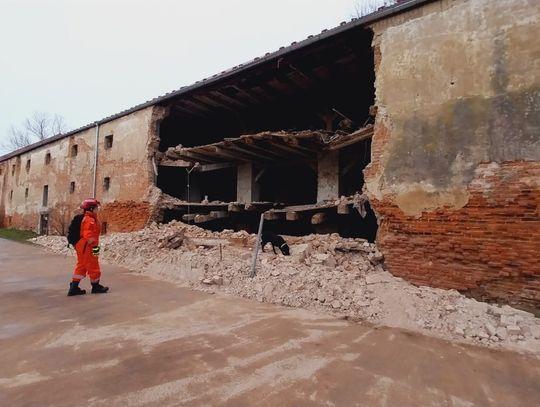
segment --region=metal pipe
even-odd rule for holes
[[[263,227],[264,217],[264,213],[265,212],[261,213],[259,225],[256,242],[253,255],[252,262],[250,277],[254,277],[256,273],[256,266],[259,250],[259,248],[261,244],[261,236]]]
[[[97,174],[98,151],[99,143],[99,124],[97,121],[95,124],[96,129],[95,144],[94,158],[93,179],[93,198],[96,198]]]

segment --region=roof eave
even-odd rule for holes
[[[383,19],[406,11],[437,0],[410,0],[408,1],[400,2],[367,15],[350,21],[328,30],[324,30],[319,34],[311,36],[304,40],[299,42],[293,43],[289,46],[274,52],[237,66],[208,78],[198,81],[193,84],[168,93],[92,123],[73,130],[64,134],[57,135],[11,152],[0,157],[1,162],[70,136],[80,132],[141,110],[154,105],[165,102],[171,99],[190,92],[213,84],[261,65],[270,61],[281,57],[291,52],[299,50],[319,41],[342,33],[357,27],[366,26]]]

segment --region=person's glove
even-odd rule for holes
[[[100,251],[100,247],[98,246],[96,246],[92,248],[92,252],[95,257],[99,256]]]

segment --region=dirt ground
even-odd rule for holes
[[[454,343],[393,328],[378,328],[370,324],[340,320],[324,314],[221,295],[193,291],[169,282],[159,281],[112,266],[105,266],[103,281],[112,288],[106,295],[65,296],[74,258],[49,254],[36,246],[0,240],[0,406],[334,406],[537,406],[540,399],[540,360],[530,356]]]

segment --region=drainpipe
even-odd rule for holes
[[[95,200],[96,196],[97,174],[97,162],[98,158],[99,136],[99,124],[97,121],[95,124],[96,128],[95,139],[94,163],[93,172],[93,197]]]

